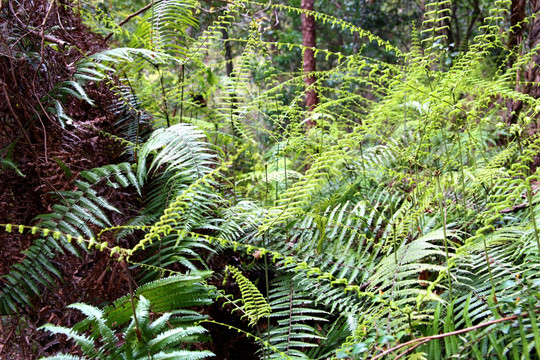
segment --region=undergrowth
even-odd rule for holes
[[[502,26],[511,1],[496,1],[467,49],[450,58],[440,23],[448,13],[447,1],[428,3],[421,30],[412,29],[412,50],[405,51],[359,27],[321,12],[311,13],[318,22],[329,22],[340,31],[357,33],[363,42],[395,55],[392,64],[365,56],[362,51],[349,55],[317,48],[314,52],[332,66],[316,73],[316,90],[321,103],[309,113],[302,106],[305,91],[302,68],[292,73],[283,72],[272,63],[272,55],[302,45],[265,42],[263,13],[283,12],[296,16],[304,11],[290,6],[244,1],[230,2],[207,28],[196,29],[197,2],[189,0],[160,0],[122,26],[117,19],[124,13],[105,12],[98,2],[82,1],[81,15],[93,30],[104,35],[113,30],[114,48],[87,55],[76,63],[72,78],[58,85],[49,114],[68,130],[88,125],[76,122],[62,109],[67,95],[95,104],[84,88],[90,83],[105,83],[116,96],[113,110],[124,137],[100,131],[97,136],[114,140],[124,148],[126,162],[85,170],[70,191],[58,193],[50,212],[37,217],[32,224],[3,224],[4,231],[36,235],[21,261],[2,277],[0,311],[15,316],[47,288],[55,289],[61,276],[52,260],[57,253],[105,252],[138,276],[132,283],[145,284],[103,310],[83,304],[72,305],[88,317],[73,329],[47,325],[43,329],[71,336],[89,358],[201,358],[211,353],[194,350],[190,343],[210,340],[201,336],[206,319],[193,310],[219,300],[253,329],[248,336],[260,344],[260,358],[407,358],[411,359],[468,358],[530,359],[540,356],[540,332],[538,323],[540,243],[537,163],[540,139],[535,132],[540,103],[534,98],[515,89],[537,49],[508,50],[505,45],[511,31]],[[109,217],[117,209],[92,188],[97,184],[140,194],[142,207],[127,223],[113,225]],[[238,52],[231,77],[224,74],[222,29],[242,25],[249,35],[228,38]],[[208,274],[208,260],[227,249],[253,258]],[[509,122],[507,102],[522,101],[523,107]],[[209,275],[225,284],[218,290],[208,284]]]

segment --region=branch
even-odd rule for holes
[[[486,327],[498,323],[506,321],[512,321],[518,319],[518,315],[511,316],[482,323],[474,326],[459,330],[442,334],[428,336],[412,340],[389,349],[378,355],[372,358],[374,360],[379,359],[395,351],[408,346],[420,342],[421,345],[430,341],[447,337],[457,335],[475,330],[481,328]],[[530,313],[525,313],[520,316],[526,316]],[[413,347],[417,347],[417,345]]]
[[[151,1],[151,2],[142,8],[135,12],[129,15],[122,21],[118,24],[118,27],[120,27],[124,25],[133,18],[141,14],[152,7],[154,5],[154,1]],[[115,33],[109,33],[105,38],[104,40],[107,41],[111,38],[110,37]]]
[[[149,9],[155,4],[161,1],[162,0],[157,0],[159,1],[152,1],[148,4],[142,8],[135,12],[129,15],[122,21],[118,24],[118,28],[124,25],[129,21],[135,17],[141,14]],[[105,37],[104,41],[108,41],[114,33],[110,33]],[[217,1],[228,2],[227,0],[219,0]],[[213,1],[211,0],[202,0],[208,2]]]
[[[9,8],[12,14],[18,23],[24,28],[28,30],[28,32],[45,40],[56,44],[63,48],[67,45],[71,44],[68,42],[55,37],[55,36],[43,34],[33,29],[31,29],[29,25],[25,25],[17,16],[10,2],[9,4]]]
[[[508,208],[498,211],[501,213],[509,213],[513,212],[526,208],[530,206],[529,203],[526,203],[522,204],[516,205],[510,208]],[[533,206],[538,204],[540,201],[536,201],[532,203]]]

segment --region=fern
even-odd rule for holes
[[[451,0],[426,2],[423,27],[413,34],[412,51],[406,52],[361,27],[321,12],[302,10],[289,5],[236,1],[219,10],[209,26],[198,33],[194,12],[199,4],[190,0],[154,1],[142,16],[134,15],[131,33],[114,30],[123,46],[86,56],[75,63],[76,73],[49,96],[46,104],[62,123],[73,122],[61,106],[67,95],[92,104],[83,87],[86,81],[114,83],[115,101],[111,108],[122,137],[112,137],[124,145],[132,161],[82,172],[75,191],[61,192],[52,214],[40,215],[38,227],[52,232],[39,238],[21,263],[14,265],[0,298],[5,313],[28,305],[43,286],[52,286],[59,275],[49,258],[57,251],[78,251],[68,240],[80,237],[139,268],[140,289],[103,310],[77,305],[89,318],[74,329],[49,328],[77,340],[86,356],[103,357],[121,350],[132,357],[143,356],[143,348],[158,358],[169,346],[194,337],[201,329],[176,328],[166,331],[163,325],[177,313],[150,320],[149,311],[161,314],[174,308],[208,305],[212,300],[199,269],[208,268],[207,259],[226,247],[253,256],[253,265],[225,267],[239,287],[240,298],[228,301],[255,329],[263,357],[280,358],[429,358],[534,357],[540,346],[540,332],[533,312],[537,311],[538,261],[540,247],[536,161],[540,139],[531,133],[540,101],[519,91],[523,69],[531,64],[538,49],[507,50],[503,20],[511,1],[495,1],[467,49],[452,55],[444,45],[453,15]],[[305,15],[359,37],[360,49],[355,54],[320,48],[311,49],[326,62],[316,74],[320,104],[312,111],[303,110],[304,73],[279,69],[273,58],[280,51],[305,51],[302,45],[272,40],[262,26],[279,11],[295,15]],[[106,214],[115,210],[91,188],[100,183],[113,188],[131,187],[141,198],[145,208],[125,224],[113,227]],[[238,49],[232,74],[223,73],[224,62],[213,53],[223,47],[222,29],[229,30],[228,44]],[[248,278],[248,270],[278,273],[266,298]],[[130,235],[134,242],[124,248],[103,246],[97,227],[120,238]],[[136,315],[124,334],[129,348],[120,345],[112,327],[128,323],[134,310]],[[373,46],[393,54],[387,62],[369,55]],[[523,109],[507,115],[509,101],[519,102]],[[137,337],[137,330],[154,339],[142,344]],[[243,23],[241,36],[234,29],[249,16],[255,21]],[[176,351],[174,356],[200,356]],[[317,123],[306,129],[307,118]],[[99,336],[104,346],[95,346]],[[180,277],[178,268],[189,274]]]
[[[131,168],[127,163],[115,165],[110,165],[81,172],[81,177],[88,181],[74,180],[76,190],[54,193],[57,203],[53,205],[51,213],[39,215],[35,218],[38,227],[42,229],[41,234],[25,252],[26,255],[22,261],[14,265],[9,273],[3,276],[7,282],[0,294],[0,311],[5,314],[19,311],[21,307],[32,305],[32,297],[41,295],[41,287],[54,287],[56,283],[55,278],[62,279],[61,273],[52,262],[52,258],[58,253],[63,253],[67,250],[74,255],[79,256],[79,248],[72,243],[72,239],[90,239],[90,244],[95,243],[97,237],[93,228],[103,229],[112,226],[106,212],[119,212],[116,208],[110,204],[93,189],[94,185],[104,180],[109,186],[116,187],[133,186],[137,189],[141,188]],[[36,234],[37,228],[33,227],[32,234]]]
[[[248,279],[236,268],[228,265],[225,270],[230,273],[239,286],[241,294],[241,305],[240,309],[244,313],[243,317],[247,317],[251,326],[256,325],[259,320],[270,315],[271,311],[270,306],[254,284]]]
[[[165,313],[151,323],[149,313],[151,303],[141,295],[136,308],[133,312],[131,323],[121,332],[121,339],[111,327],[107,326],[107,320],[100,309],[84,304],[74,304],[69,307],[80,310],[87,317],[86,321],[91,325],[91,336],[86,336],[75,330],[48,324],[40,328],[56,334],[63,334],[74,340],[87,358],[114,359],[122,358],[131,359],[147,359],[149,355],[156,359],[201,359],[214,355],[208,351],[178,350],[174,348],[180,344],[194,341],[198,335],[204,333],[205,329],[199,326],[176,327],[169,330],[167,325],[173,314]],[[42,358],[47,360],[72,358],[68,355],[58,355],[52,357]]]
[[[148,250],[156,254],[150,256],[144,261],[151,265],[162,267],[178,262],[191,269],[196,269],[190,258],[199,258],[193,249],[206,247],[189,238],[185,233],[199,229],[219,231],[219,223],[210,216],[220,198],[215,192],[212,186],[215,172],[212,168],[216,163],[216,158],[200,140],[205,135],[188,124],[178,124],[169,128],[155,131],[139,152],[138,178],[144,183],[152,173],[159,172],[153,176],[157,179],[152,185],[157,187],[148,196],[149,206],[146,212],[131,222],[132,225],[144,224],[157,220],[136,248],[145,243],[152,244],[155,239],[161,240]],[[148,171],[146,162],[151,153],[153,157]],[[177,236],[169,236],[169,232],[175,232]],[[167,231],[162,230],[167,225]]]
[[[264,349],[264,353],[269,353],[269,358],[280,358],[282,354],[274,352],[277,350],[294,358],[305,358],[306,356],[302,350],[317,346],[315,342],[325,339],[317,333],[314,325],[318,326],[328,320],[323,317],[328,314],[323,310],[315,308],[313,302],[308,297],[303,294],[297,294],[295,289],[296,285],[294,279],[288,274],[274,279],[269,296],[269,304],[272,309],[271,318],[277,320],[277,325],[269,329],[267,334],[268,341],[273,347]]]
[[[206,286],[203,282],[211,274],[207,272],[194,272],[189,275],[184,275],[171,273],[168,277],[162,279],[149,282],[141,286],[135,291],[133,296],[142,296],[148,299],[151,304],[151,311],[158,313],[163,313],[169,311],[173,311],[182,314],[181,310],[196,306],[201,306],[211,304],[213,297],[213,288]],[[128,295],[116,300],[113,304],[106,307],[104,311],[107,316],[107,322],[110,326],[114,323],[122,325],[129,321],[132,311],[131,295]],[[191,316],[193,321],[203,319],[196,313],[183,310],[186,314]],[[85,329],[88,323],[82,322],[77,329]]]

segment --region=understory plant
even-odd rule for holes
[[[55,289],[61,276],[51,259],[58,253],[105,252],[137,277],[131,293],[103,310],[83,304],[72,305],[88,318],[71,329],[46,324],[43,329],[73,338],[86,358],[196,359],[212,355],[208,350],[190,350],[188,343],[212,340],[199,337],[205,324],[228,326],[260,344],[260,358],[309,359],[343,358],[362,359],[402,358],[415,359],[472,358],[527,359],[540,357],[539,293],[540,236],[537,164],[540,140],[536,132],[540,101],[516,88],[539,49],[507,49],[506,40],[513,30],[502,25],[512,1],[494,1],[467,48],[453,54],[445,44],[445,25],[449,0],[428,3],[421,30],[412,29],[411,50],[404,50],[362,28],[321,12],[309,12],[287,5],[233,0],[200,30],[194,14],[200,4],[190,0],[157,1],[122,25],[93,1],[83,2],[82,15],[96,32],[112,31],[115,47],[88,55],[75,64],[72,86],[83,100],[90,82],[106,84],[116,96],[110,110],[115,114],[122,137],[100,130],[97,135],[122,144],[124,162],[86,170],[73,182],[74,190],[54,195],[57,201],[49,213],[38,216],[32,224],[4,224],[4,230],[35,234],[32,244],[3,280],[0,304],[1,313],[15,315],[46,288]],[[303,71],[285,72],[272,61],[272,51],[307,50],[297,43],[275,43],[266,37],[262,15],[279,13],[297,16],[305,13],[342,31],[358,34],[363,48],[352,54],[313,49],[329,66],[315,74],[319,105],[307,111],[302,104],[306,91]],[[93,188],[98,185],[139,194],[142,207],[124,224],[113,224],[109,217],[118,210]],[[247,329],[198,316],[212,302],[244,320]],[[230,61],[218,55],[226,40],[236,47],[232,73],[223,71]],[[391,62],[367,56],[362,49],[370,45],[390,54]],[[233,253],[227,266],[211,268],[214,258]],[[63,126],[61,97],[51,114]],[[520,102],[520,110],[508,116],[509,102]],[[243,29],[223,39],[223,29]],[[77,359],[69,354],[49,359]],[[121,313],[125,322],[113,320]]]
[[[63,334],[77,343],[85,357],[65,355],[57,355],[43,358],[48,360],[96,358],[105,359],[200,359],[214,355],[208,351],[178,350],[179,345],[183,346],[187,343],[196,340],[198,335],[207,331],[200,326],[175,327],[171,329],[167,326],[173,313],[163,313],[158,319],[150,320],[150,302],[141,296],[135,309],[130,323],[124,331],[119,334],[109,327],[103,313],[100,309],[84,304],[73,304],[69,308],[77,309],[87,316],[87,321],[92,330],[90,337],[71,329],[48,324],[41,328],[56,334]]]

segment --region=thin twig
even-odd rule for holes
[[[11,4],[11,2],[9,2],[9,9],[10,9],[13,16],[19,24],[19,25],[28,30],[28,32],[45,40],[56,44],[63,48],[67,45],[70,45],[70,43],[66,41],[59,39],[56,37],[51,35],[43,34],[42,33],[30,28],[28,24],[24,24],[24,22],[17,17],[15,12]]]
[[[427,340],[425,340],[418,343],[413,346],[405,351],[401,354],[397,356],[394,360],[397,360],[409,353],[413,350],[420,346],[421,346],[430,341],[429,339]]]
[[[44,18],[41,25],[40,24],[41,29],[40,34],[41,39],[40,44],[41,44],[40,51],[40,61],[38,65],[36,67],[36,71],[34,72],[34,76],[32,81],[32,85],[35,91],[35,81],[38,75],[40,69],[44,61],[45,43],[45,26],[55,1],[51,1],[48,7]]]
[[[154,2],[150,2],[150,3],[137,11],[129,15],[122,21],[118,24],[118,27],[120,27],[124,25],[129,21],[135,17],[141,14],[147,10],[151,8]],[[107,41],[111,38],[110,37],[115,33],[111,32],[106,36],[104,40]]]
[[[4,344],[0,347],[0,355],[2,355],[2,354],[7,347],[7,345],[9,342],[15,331],[15,328],[12,328],[8,336],[3,339]]]
[[[138,321],[136,309],[135,305],[134,292],[134,285],[133,287],[134,282],[129,272],[129,268],[126,260],[124,258],[121,262],[127,278],[130,296],[130,300],[132,309],[133,317],[135,323],[136,331],[136,335],[139,341],[142,341],[142,337],[141,332]]]
[[[470,327],[467,328],[446,333],[418,338],[399,345],[393,347],[374,357],[373,356],[373,360],[381,358],[395,351],[407,346],[415,344],[414,348],[417,347],[416,343],[421,342],[422,344],[430,341],[460,334],[465,333],[481,328],[485,327],[502,322],[507,321],[512,321],[518,319],[518,315],[514,315],[507,317],[493,320]],[[530,314],[528,313],[524,313],[520,316],[524,317]]]
[[[6,101],[7,106],[16,122],[18,123],[20,131],[21,130],[23,134],[23,135],[29,146],[37,157],[38,157],[37,151],[36,151],[28,134],[16,113],[12,106],[6,87],[6,84],[2,82],[1,84]]]

